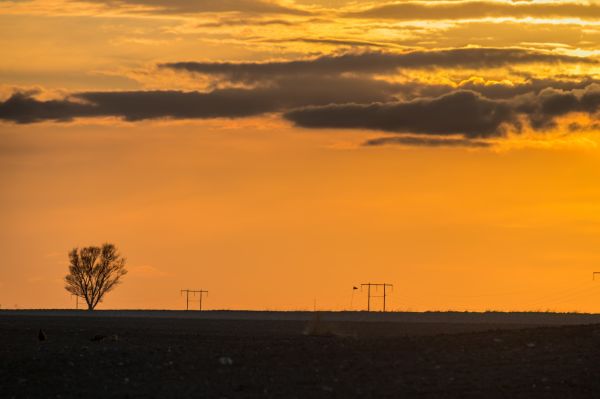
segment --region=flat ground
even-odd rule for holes
[[[176,317],[181,313],[163,313],[158,317],[97,312],[92,318],[85,313],[4,312],[0,313],[0,398],[55,397],[170,397],[211,398],[266,397],[289,398],[338,397],[395,398],[402,397],[437,398],[537,398],[600,397],[600,324],[547,326],[551,324],[576,324],[590,319],[543,314],[529,318],[508,316],[504,318],[440,314],[438,318],[413,313],[413,321],[376,321],[383,316],[323,314],[321,322],[305,321],[313,315],[287,313],[286,317],[268,313],[221,316],[207,312],[201,317]],[[46,341],[37,340],[40,327],[45,332]]]

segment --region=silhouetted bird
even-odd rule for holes
[[[38,340],[40,341],[44,341],[48,338],[47,337],[45,333],[42,329],[39,329],[38,336]]]

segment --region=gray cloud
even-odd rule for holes
[[[124,6],[141,6],[149,8],[147,12],[158,14],[184,14],[231,12],[265,14],[311,15],[309,13],[300,9],[284,6],[279,4],[274,1],[264,0],[84,0],[88,3],[103,4],[112,8],[120,8]]]
[[[460,147],[483,148],[487,148],[492,146],[491,142],[476,139],[456,138],[419,137],[411,136],[393,136],[389,137],[381,137],[369,140],[362,144],[365,146],[373,146],[396,145],[410,146],[431,147]]]
[[[223,77],[228,80],[238,82],[255,82],[263,80],[272,80],[282,76],[331,75],[339,75],[345,73],[360,73],[369,74],[393,72],[400,68],[457,68],[461,67],[482,68],[496,67],[514,64],[537,63],[567,63],[594,64],[598,61],[588,58],[576,57],[522,49],[484,48],[460,48],[455,49],[424,51],[415,51],[403,53],[370,52],[327,55],[308,60],[302,60],[258,63],[252,62],[239,63],[223,62],[179,62],[160,64],[164,68]]]
[[[75,93],[64,99],[43,101],[37,99],[30,93],[16,93],[0,104],[0,119],[20,123],[30,123],[47,120],[65,121],[80,117],[92,117],[113,116],[132,121],[145,119],[164,118],[215,118],[219,117],[236,118],[256,115],[310,105],[321,105],[351,101],[360,102],[391,101],[398,87],[387,82],[355,78],[338,78],[334,79],[313,79],[309,85],[306,81],[291,79],[281,79],[277,85],[253,89],[220,89],[208,92],[153,91],[93,92]]]
[[[275,112],[283,112],[285,118],[300,126],[310,128],[341,128],[379,130],[389,132],[410,133],[431,136],[446,136],[461,135],[466,138],[481,138],[502,136],[506,127],[519,131],[522,118],[535,129],[544,130],[554,126],[556,117],[574,112],[582,112],[593,116],[600,107],[600,85],[593,83],[582,89],[575,82],[567,89],[551,88],[520,94],[521,90],[515,89],[515,95],[509,98],[491,98],[471,90],[454,90],[435,97],[420,97],[399,101],[394,99],[394,94],[402,90],[403,86],[370,79],[345,78],[329,79],[319,80],[281,80],[277,85],[252,89],[222,89],[206,92],[152,91],[96,92],[74,93],[63,99],[42,101],[36,98],[32,93],[18,92],[0,104],[0,120],[22,123],[31,123],[48,120],[67,121],[77,118],[114,116],[130,121],[161,118],[185,119],[194,118],[238,118]],[[565,82],[558,82],[557,86],[569,87]]]
[[[299,22],[294,22],[282,19],[220,19],[220,20],[212,22],[201,23],[196,26],[199,28],[212,28],[231,27],[240,26],[244,27],[249,26],[266,26],[275,25],[294,26],[299,24]]]
[[[289,38],[287,39],[263,39],[259,42],[270,43],[303,43],[326,44],[338,47],[340,46],[359,47],[388,48],[402,48],[403,46],[393,43],[379,42],[363,40],[356,40],[333,38]]]
[[[519,131],[523,122],[540,131],[554,127],[557,117],[574,112],[581,112],[595,117],[600,107],[600,85],[592,78],[576,80],[570,76],[556,76],[557,80],[529,78],[528,82],[518,85],[499,83],[490,85],[484,82],[472,81],[462,83],[458,88],[450,85],[428,85],[417,82],[396,84],[364,76],[344,77],[328,66],[330,74],[318,74],[316,68],[305,74],[291,74],[287,68],[273,70],[274,78],[253,88],[216,89],[208,92],[156,91],[75,92],[62,99],[44,101],[36,98],[35,93],[17,92],[0,104],[0,120],[22,123],[31,123],[43,121],[67,121],[77,118],[112,116],[131,121],[162,118],[182,119],[205,118],[238,118],[277,112],[297,125],[308,128],[340,128],[378,130],[393,133],[412,134],[378,138],[364,144],[370,146],[392,144],[420,146],[460,146],[483,147],[490,145],[485,138],[502,136],[508,129]],[[259,68],[258,72],[251,67],[252,76],[243,79],[267,79],[267,73]],[[570,129],[580,128],[574,125]]]
[[[600,18],[600,5],[591,3],[569,2],[554,2],[536,3],[528,1],[501,2],[493,1],[478,1],[434,2],[409,1],[405,2],[394,3],[377,6],[358,12],[347,13],[346,16],[351,17],[403,20],[441,20],[474,19],[490,17],[506,17],[523,18],[527,17],[548,18],[571,18],[594,19]]]
[[[266,112],[271,108],[271,104],[259,101],[240,90],[227,90],[216,93],[181,92],[173,91],[132,92],[94,92],[74,94],[67,99],[42,101],[24,93],[16,93],[0,105],[0,119],[12,121],[19,123],[31,123],[47,120],[66,121],[80,117],[116,116],[131,121],[153,118],[211,118],[223,116],[234,117],[248,116]]]
[[[537,94],[543,90],[550,88],[560,90],[567,90],[584,89],[594,83],[600,83],[598,80],[588,77],[583,78],[568,76],[563,77],[557,76],[557,79],[540,79],[528,77],[526,82],[518,84],[513,84],[500,82],[492,83],[488,82],[470,81],[461,82],[457,87],[451,85],[437,84],[405,83],[399,93],[404,99],[410,99],[420,97],[437,97],[456,90],[465,90],[474,91],[488,98],[495,99],[509,99],[519,95],[532,94]],[[566,80],[559,80],[562,78]]]
[[[531,94],[522,96],[514,100],[516,112],[528,115],[532,126],[537,129],[546,129],[555,126],[555,118],[564,115],[575,112],[580,112],[592,115],[596,113],[600,107],[600,85],[593,84],[582,90],[574,90],[568,91],[549,88],[542,91],[536,96]]]
[[[502,100],[491,100],[471,91],[457,91],[432,99],[418,99],[402,102],[363,104],[336,104],[318,107],[314,106],[288,112],[284,116],[299,126],[311,128],[351,128],[437,135],[448,135],[463,134],[468,137],[487,137],[497,135],[502,124],[508,121],[516,122],[510,104]]]
[[[575,112],[582,112],[594,116],[600,107],[600,85],[593,84],[583,89],[576,89],[569,91],[550,89],[543,90],[537,94],[531,93],[513,98],[509,100],[487,98],[476,92],[460,90],[434,98],[422,98],[406,101],[387,103],[357,104],[333,104],[325,106],[312,106],[287,112],[284,117],[301,127],[312,128],[339,128],[362,129],[430,135],[461,135],[468,138],[502,137],[507,127],[517,130],[521,129],[521,121],[524,117],[533,128],[541,130],[554,126],[556,117]]]

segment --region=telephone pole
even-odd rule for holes
[[[201,312],[202,308],[202,302],[203,294],[206,294],[208,297],[208,291],[202,290],[203,289],[198,290],[182,289],[181,294],[185,293],[186,295],[186,311],[189,310],[190,295],[191,293],[194,298],[198,293],[199,295],[199,309]]]
[[[363,286],[367,286],[368,302],[367,311],[371,312],[370,311],[370,304],[371,298],[375,298],[379,297],[383,298],[383,311],[386,312],[386,306],[387,288],[389,287],[393,289],[393,285],[385,283],[361,283],[361,290]],[[380,287],[383,288],[383,295],[371,295],[371,287],[374,287],[377,292]]]

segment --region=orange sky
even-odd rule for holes
[[[467,1],[412,1],[389,2],[232,0],[228,2],[142,0],[36,1],[0,1],[0,241],[0,307],[5,308],[65,308],[75,304],[63,287],[70,248],[113,241],[127,258],[129,274],[98,308],[183,308],[180,288],[209,289],[208,309],[313,309],[350,309],[352,286],[371,281],[395,284],[387,307],[396,310],[521,310],[600,311],[600,281],[592,282],[592,271],[600,271],[600,161],[598,59],[600,8],[593,2],[489,2],[486,13]],[[354,295],[354,309],[366,307],[365,292]]]

